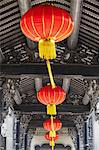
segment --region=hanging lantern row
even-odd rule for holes
[[[51,70],[51,68],[49,60],[51,59],[55,59],[56,57],[56,55],[55,42],[59,42],[70,36],[73,30],[74,24],[70,15],[67,11],[61,8],[55,7],[57,6],[47,5],[38,5],[31,8],[23,15],[20,23],[21,29],[25,36],[32,40],[33,41],[39,42],[38,46],[39,50],[39,54],[40,58],[42,58],[46,60],[47,65],[50,78],[51,83],[53,88],[55,88],[55,84]]]
[[[45,134],[45,138],[50,141],[50,146],[52,146],[52,150],[54,149],[55,143],[55,139],[56,141],[59,137],[58,133],[56,131],[60,130],[62,126],[62,124],[60,120],[55,118],[54,119],[52,115],[51,118],[46,120],[45,121],[43,124],[44,129],[50,131]]]
[[[55,118],[54,119],[52,115],[51,118],[46,120],[43,124],[44,129],[49,131],[51,132],[49,132],[51,137],[55,137],[56,135],[56,131],[60,130],[62,128],[62,124],[60,120]]]
[[[56,131],[60,130],[62,126],[62,124],[60,120],[53,118],[53,115],[56,115],[56,105],[60,104],[65,100],[66,94],[64,90],[59,86],[56,86],[51,69],[50,60],[55,59],[56,59],[56,55],[55,42],[59,42],[65,39],[70,36],[73,30],[74,24],[70,15],[67,11],[61,8],[59,8],[55,6],[49,5],[44,5],[38,5],[29,9],[22,17],[20,24],[22,32],[23,32],[25,36],[32,40],[32,41],[39,42],[38,44],[39,54],[40,58],[47,60],[46,61],[47,66],[50,79],[51,85],[48,85],[42,88],[38,91],[37,96],[38,99],[42,104],[47,105],[47,114],[52,116],[51,117],[51,118],[45,121],[43,124],[44,129],[48,130],[49,132],[45,134],[45,138],[50,141],[50,145],[52,146],[52,150],[53,150],[55,145],[54,141],[58,139],[59,136],[57,132]]]

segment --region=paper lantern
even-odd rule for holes
[[[53,119],[53,125],[54,131],[56,131],[60,130],[62,126],[62,122],[58,119]],[[45,130],[52,131],[53,130],[52,127],[51,123],[51,119],[48,119],[44,121],[43,126]]]
[[[55,142],[55,141],[59,139],[59,135],[56,131],[56,136],[54,137],[50,137],[50,135],[48,131],[45,135],[45,139],[46,139],[50,141],[50,146],[52,146],[52,150],[54,150]]]
[[[54,88],[53,89],[51,85],[48,85],[42,88],[38,91],[37,96],[38,99],[42,104],[47,105],[47,114],[54,115],[56,114],[56,105],[61,104],[65,99],[66,94],[63,89],[59,86],[57,86]]]
[[[36,6],[31,8],[23,15],[20,23],[21,27],[22,30],[25,35],[25,36],[34,41],[39,42],[39,54],[41,58],[50,59],[54,59],[56,58],[55,43],[63,40],[68,37],[72,33],[73,27],[74,25],[71,17],[69,13],[65,10],[61,8],[55,7],[57,6],[47,5],[38,5]]]

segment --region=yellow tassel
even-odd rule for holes
[[[49,135],[50,133],[50,137],[55,137],[56,135],[56,131],[50,131]]]
[[[54,147],[55,146],[55,142],[53,141],[54,140],[50,141],[50,146]]]
[[[55,41],[54,40],[49,38],[50,39],[41,39],[39,42],[39,55],[42,59],[43,58],[47,60],[51,59],[55,59],[56,57],[56,52],[55,45]]]
[[[56,115],[57,114],[56,111],[56,105],[54,104],[49,105],[51,104],[47,105],[47,114],[50,115]]]
[[[54,88],[56,87],[53,77],[51,69],[51,66],[49,60],[46,61],[47,66],[50,79],[51,84],[53,89]]]

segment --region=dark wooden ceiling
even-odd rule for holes
[[[83,8],[81,18],[80,29],[78,47],[74,50],[69,50],[66,43],[67,43],[65,39],[63,42],[58,43],[56,48],[57,50],[57,58],[55,62],[60,63],[66,63],[89,64],[98,64],[99,62],[99,1],[97,0],[83,0]],[[25,36],[22,33],[20,27],[20,22],[21,16],[18,1],[14,0],[2,0],[0,1],[1,5],[0,14],[1,12],[0,19],[0,44],[1,50],[4,56],[4,63],[24,63],[37,62],[41,62],[43,61],[39,59],[38,55],[38,51],[37,44],[34,45],[36,46],[32,50],[28,48]],[[63,0],[61,1],[57,0],[53,1],[51,0],[49,1],[53,2],[58,6],[64,8],[69,11],[70,11],[70,0]],[[35,0],[31,1],[31,6],[33,6],[40,3],[45,2],[45,0]]]

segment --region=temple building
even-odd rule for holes
[[[0,150],[99,150],[99,0],[0,0],[0,75]]]

